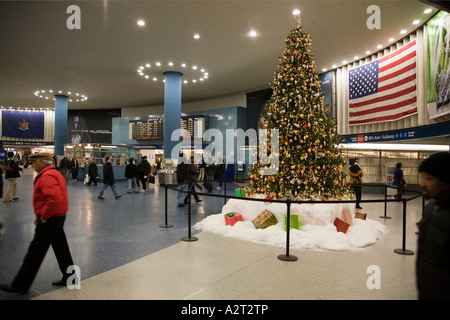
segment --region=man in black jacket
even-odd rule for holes
[[[427,198],[432,200],[425,207],[422,220],[418,224],[419,229],[418,250],[416,266],[417,280],[417,285],[419,293],[419,299],[450,299],[450,152],[439,152],[432,155],[421,163],[419,170],[421,181],[421,185]]]
[[[180,156],[178,161],[177,170],[176,175],[177,173],[177,181],[179,190],[177,197],[177,206],[180,207],[185,207],[184,200],[186,197],[186,191],[188,191],[188,184],[190,179],[189,176],[189,165],[187,157],[182,153],[180,153]]]
[[[111,187],[111,189],[115,197],[116,200],[122,196],[117,194],[117,192],[115,188],[115,184],[114,173],[112,166],[112,160],[110,156],[106,156],[105,161],[106,162],[104,166],[103,167],[103,181],[104,183],[101,190],[100,191],[98,197],[98,199],[104,200],[103,194],[107,187]]]

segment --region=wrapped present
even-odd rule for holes
[[[334,226],[335,225],[338,232],[341,232],[346,233],[350,225],[346,222],[338,218],[336,218],[334,222]]]
[[[278,223],[278,221],[274,214],[268,210],[265,210],[260,214],[253,220],[252,221],[253,225],[258,229],[264,229],[272,225],[274,225]]]
[[[300,230],[299,217],[298,215],[290,215],[290,229],[295,229]],[[284,230],[287,231],[287,215],[284,215]]]
[[[235,189],[235,193],[237,197],[246,197],[246,192],[244,187],[240,187],[239,189]]]
[[[356,218],[364,220],[366,220],[366,218],[367,214],[362,212],[356,212],[355,217]]]
[[[225,219],[225,224],[227,225],[234,226],[235,223],[239,221],[243,221],[242,215],[238,213],[234,212],[230,212],[224,215]]]

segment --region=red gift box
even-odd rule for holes
[[[231,212],[224,215],[225,219],[225,224],[227,225],[234,226],[234,224],[238,221],[243,221],[242,215],[238,213],[234,212]]]
[[[356,218],[364,220],[366,220],[366,218],[367,214],[362,212],[356,212],[355,217]]]
[[[336,218],[334,222],[334,226],[335,225],[338,232],[341,232],[346,233],[350,225],[346,222],[338,218]]]

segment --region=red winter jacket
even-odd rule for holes
[[[46,220],[51,217],[64,216],[68,210],[68,200],[67,185],[65,179],[61,173],[56,170],[54,166],[47,166],[36,176],[34,183],[33,202],[33,206],[36,217],[41,217]]]

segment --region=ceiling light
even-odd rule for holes
[[[168,63],[169,66],[173,66],[173,63],[171,62]]]
[[[404,29],[400,31],[400,34],[404,34],[408,31]]]
[[[388,41],[390,42],[392,42],[396,39],[392,38],[389,38]]]
[[[377,49],[381,49],[382,47],[382,45],[380,43],[377,47]]]
[[[364,53],[369,54],[372,52],[368,50]]]
[[[327,68],[323,68],[322,70],[323,72],[327,71]]]
[[[356,60],[359,59],[359,56],[354,56],[355,61]]]
[[[193,38],[198,39],[200,38],[200,35],[196,33],[197,34],[194,34]]]
[[[256,37],[257,36],[257,32],[253,30],[252,29],[249,33],[249,36],[252,37]]]
[[[300,10],[296,9],[294,10],[293,10],[292,14],[295,15],[299,15],[301,13]]]
[[[158,66],[161,66],[161,63],[160,62],[156,62],[157,67]]]
[[[137,23],[139,26],[145,26],[145,21],[143,20],[138,20]]]
[[[334,64],[333,66],[332,64],[332,68],[336,68],[338,66]]]
[[[432,10],[433,9],[429,8],[425,10],[424,13],[427,14],[432,12]]]
[[[186,65],[187,64],[183,63],[182,62],[181,67],[185,68],[183,67],[186,67]]]
[[[47,92],[50,93],[57,92],[53,90],[36,90],[33,94],[38,97],[41,98],[48,100],[50,100],[50,97],[47,95],[43,95],[39,94],[42,92],[43,93]],[[73,94],[78,97],[82,96],[81,97],[80,99],[76,99],[76,102],[83,102],[87,100],[88,98],[86,95],[78,93]],[[66,94],[70,96],[73,93],[70,91],[69,90]],[[63,94],[63,91],[59,90],[58,93],[59,94]],[[55,100],[53,97],[52,100]],[[71,99],[68,101],[72,101]]]
[[[343,60],[342,62],[343,64],[347,64],[347,60]]]
[[[148,68],[150,68],[151,65],[147,63],[146,66]]]
[[[194,65],[192,68],[192,69],[196,70],[197,68],[198,67]]]
[[[416,25],[420,23],[420,20],[416,19],[418,20],[415,20],[411,23],[414,25]]]

